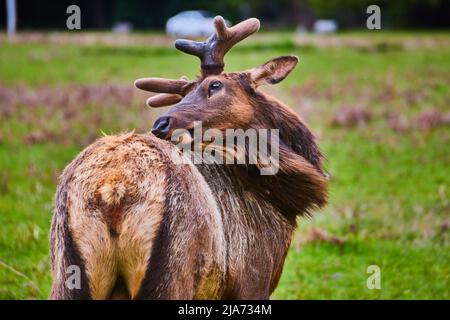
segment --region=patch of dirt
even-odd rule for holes
[[[346,242],[344,238],[336,236],[330,234],[325,230],[318,228],[314,228],[309,230],[306,234],[302,236],[296,241],[295,246],[298,251],[303,247],[309,244],[320,243],[329,243],[333,245],[339,246],[343,246]]]
[[[373,118],[373,112],[364,107],[341,107],[336,110],[333,115],[331,121],[331,125],[333,126],[349,128],[360,127],[366,126]]]
[[[35,131],[25,135],[23,138],[23,142],[27,145],[29,145],[51,141],[55,139],[55,137],[52,133],[45,131]]]
[[[390,112],[385,114],[385,118],[389,127],[393,130],[397,132],[404,132],[409,130],[416,129],[423,131],[429,131],[437,127],[446,125],[450,125],[450,112],[445,113],[435,108],[425,108],[416,115],[410,118],[399,112]]]
[[[37,88],[30,88],[21,86],[9,87],[0,84],[0,113],[8,114],[19,105],[30,107],[43,106],[51,108],[65,107],[67,108],[74,105],[93,104],[97,105],[102,104],[115,104],[130,105],[136,94],[136,90],[130,85],[70,85],[58,87],[45,86],[41,86]]]
[[[427,131],[450,123],[450,113],[449,108],[450,98],[440,94],[450,82],[450,77],[448,73],[430,70],[421,78],[414,77],[407,85],[398,85],[399,80],[397,75],[393,72],[387,72],[377,79],[372,79],[366,83],[365,79],[370,75],[348,76],[343,79],[337,78],[330,82],[322,82],[317,78],[310,78],[301,85],[292,87],[289,92],[292,97],[290,106],[307,120],[314,117],[322,123],[324,118],[329,120],[328,125],[345,129],[364,128],[376,120],[384,121],[387,127],[398,133],[402,133],[412,130]],[[329,116],[330,108],[333,112]]]
[[[385,52],[392,51],[421,49],[425,48],[430,49],[448,48],[450,45],[450,40],[445,34],[441,35],[437,34],[417,35],[388,36],[376,35],[338,34],[322,35],[310,33],[306,34],[302,33],[293,34],[284,40],[286,43],[290,43],[295,47],[299,47],[305,50],[309,48],[320,48],[324,49],[333,48],[351,48],[365,52]],[[163,34],[147,33],[116,34],[111,32],[88,32],[78,33],[56,32],[21,32],[12,37],[8,37],[5,33],[0,33],[0,43],[38,43],[90,45],[105,45],[114,47],[139,46],[162,47],[172,47],[175,38]],[[245,44],[252,45],[258,44],[260,46],[266,44],[271,45],[279,39],[277,34],[263,33],[257,33],[250,38]],[[204,41],[203,36],[195,40]]]
[[[445,36],[411,36],[391,37],[356,35],[328,35],[306,34],[300,34],[294,38],[294,43],[299,46],[311,46],[321,48],[336,48],[343,47],[357,49],[362,51],[375,52],[383,52],[392,51],[421,49],[426,48],[430,49],[439,48],[446,48],[450,46],[450,40]]]
[[[413,126],[423,131],[427,131],[432,129],[438,126],[445,125],[450,125],[450,112],[444,113],[434,108],[425,109],[412,119]]]

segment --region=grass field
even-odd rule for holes
[[[281,85],[264,89],[284,101],[306,119],[317,136],[327,158],[326,166],[332,177],[329,205],[311,219],[299,219],[299,226],[287,259],[281,281],[272,298],[281,299],[450,299],[450,50],[448,33],[387,36],[388,42],[377,36],[373,46],[369,34],[345,34],[345,45],[325,46],[327,38],[309,44],[295,41],[288,33],[279,38],[268,35],[259,41],[234,48],[226,58],[228,71],[251,68],[277,55],[295,54],[300,57],[300,65]],[[140,133],[150,129],[154,120],[164,110],[151,110],[143,106],[146,96],[132,87],[134,79],[145,76],[179,77],[184,74],[192,78],[200,68],[197,60],[166,46],[164,41],[157,46],[64,43],[8,43],[3,37],[0,50],[0,299],[46,299],[51,283],[48,249],[48,233],[57,178],[66,164],[84,147],[104,132],[111,133],[135,129]],[[378,265],[381,270],[381,290],[369,290],[366,286],[368,265]],[[365,46],[352,45],[354,39],[364,39]]]

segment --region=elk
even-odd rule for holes
[[[224,73],[224,56],[234,45],[259,29],[259,20],[252,18],[228,28],[221,16],[214,19],[216,31],[205,43],[178,39],[174,45],[181,51],[201,58],[201,75],[193,82],[184,77],[178,80],[155,78],[138,79],[135,84],[138,88],[159,94],[150,97],[146,103],[152,107],[174,106],[156,120],[151,133],[140,134],[128,133],[102,137],[82,151],[63,171],[57,189],[50,239],[53,282],[50,299],[268,299],[278,284],[298,216],[311,214],[313,210],[325,205],[327,197],[327,177],[322,165],[323,157],[309,128],[293,111],[274,98],[258,90],[259,85],[279,83],[296,67],[298,59],[293,56],[277,57],[260,66],[243,72]],[[258,164],[195,164],[169,140],[175,129],[192,130],[194,121],[201,121],[204,129],[213,128],[223,131],[230,128],[247,129],[279,129],[279,171],[273,175],[260,175]],[[66,285],[70,275],[67,270],[72,264],[79,267],[81,285],[73,290]]]

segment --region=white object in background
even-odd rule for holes
[[[123,34],[127,34],[131,32],[133,28],[132,23],[128,22],[118,22],[116,23],[115,23],[112,29],[113,34],[114,33]]]
[[[16,0],[6,0],[7,14],[7,31],[8,35],[14,35],[16,32],[16,25],[17,21],[16,16]]]
[[[168,19],[166,25],[166,33],[172,36],[191,37],[201,37],[199,36],[207,37],[215,32],[214,23],[214,17],[209,12],[203,11],[184,11]],[[226,19],[225,21],[227,26],[231,25]]]
[[[331,33],[333,33],[337,31],[338,27],[337,22],[334,20],[317,20],[314,24],[314,32],[322,34]]]

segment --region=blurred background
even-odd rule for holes
[[[365,23],[367,17],[364,13],[369,5],[376,4],[382,8],[383,16],[383,28],[409,28],[414,29],[427,28],[449,28],[450,3],[444,0],[385,0],[381,1],[361,0],[256,0],[225,0],[219,1],[197,0],[186,1],[180,0],[156,0],[152,1],[140,0],[97,0],[93,1],[85,0],[56,0],[38,1],[16,0],[19,24],[20,29],[64,29],[67,17],[63,14],[68,6],[77,4],[83,11],[83,29],[110,29],[116,24],[122,22],[130,22],[134,28],[141,30],[148,29],[163,29],[168,19],[182,11],[195,10],[201,10],[208,11],[214,14],[221,14],[233,22],[256,16],[263,21],[263,29],[271,30],[273,27],[291,29],[298,26],[312,28],[314,23],[318,19],[335,19],[343,29],[361,28]],[[6,19],[6,6],[2,5],[0,9],[0,22],[4,27]]]
[[[0,8],[0,299],[46,299],[51,285],[48,249],[48,234],[57,179],[64,167],[86,146],[100,136],[134,129],[146,133],[164,109],[150,109],[145,106],[147,95],[132,87],[135,79],[148,76],[177,78],[184,74],[193,79],[199,72],[199,60],[173,49],[173,41],[179,36],[200,39],[210,34],[212,17],[220,13],[231,25],[249,17],[257,17],[263,22],[260,32],[239,44],[226,55],[226,71],[237,71],[254,67],[276,56],[294,54],[300,57],[300,64],[282,84],[262,89],[286,103],[309,124],[326,156],[326,166],[331,175],[329,205],[311,219],[301,218],[287,258],[281,281],[272,299],[450,299],[450,2],[442,0],[376,1],[354,0],[332,1],[320,0],[132,1],[49,1],[1,0]],[[378,265],[381,271],[381,289],[370,290],[366,284],[369,265]],[[381,29],[369,30],[367,6],[377,4],[381,11]],[[68,30],[66,23],[73,12],[67,13],[68,5],[80,7],[80,29]]]

